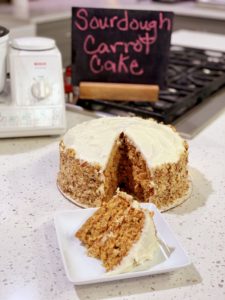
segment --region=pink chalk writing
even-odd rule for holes
[[[150,36],[148,32],[147,32],[142,36],[139,35],[137,39],[134,41],[124,42],[126,41],[117,41],[111,44],[106,42],[101,42],[100,44],[96,44],[96,40],[94,36],[91,34],[87,35],[84,40],[83,49],[86,54],[91,55],[95,54],[116,53],[118,52],[129,53],[130,50],[137,53],[144,52],[147,56],[150,52],[150,47],[156,40],[157,36],[157,32],[155,31],[154,30],[154,35]]]
[[[171,31],[172,29],[172,23],[170,19],[168,18],[164,18],[163,14],[161,11],[159,14],[159,29],[163,29],[163,28],[166,23],[166,28],[164,28],[168,31]]]
[[[91,56],[90,63],[90,69],[94,74],[98,74],[102,72],[107,71],[114,73],[123,73],[130,74],[138,76],[142,75],[144,73],[144,69],[140,67],[136,59],[130,59],[129,55],[125,56],[124,54],[120,54],[118,59],[117,61],[107,60],[103,63],[102,61],[97,54],[93,54],[95,55]]]
[[[87,16],[88,18],[88,13],[86,9],[82,8],[77,11],[76,18],[80,21],[82,22],[80,24],[76,19],[75,21],[75,25],[79,30],[84,31],[88,29],[88,21]]]
[[[104,30],[110,28],[115,28],[120,31],[126,31],[130,30],[135,31],[150,31],[157,26],[160,30],[164,27],[165,30],[170,31],[172,27],[171,21],[169,18],[165,18],[162,11],[159,14],[159,20],[138,20],[134,18],[130,18],[127,9],[123,13],[124,15],[121,19],[117,16],[97,18],[98,17],[94,16],[89,19],[88,11],[84,8],[82,8],[77,11],[76,15],[76,19],[74,23],[77,28],[82,31],[85,31],[89,29],[96,30]]]
[[[147,14],[144,20],[136,18],[127,10],[122,11],[120,15],[101,16],[97,15],[89,14],[88,9],[82,8],[78,8],[76,12],[75,18],[73,23],[76,29],[83,32],[87,32],[83,39],[83,50],[86,55],[89,56],[89,63],[90,71],[94,74],[99,74],[103,72],[130,74],[134,76],[141,76],[145,71],[143,66],[141,66],[138,59],[139,55],[150,55],[152,46],[156,43],[158,37],[158,31],[162,30],[170,32],[172,29],[172,20],[165,16],[163,12],[159,12],[155,19],[150,19],[149,21]],[[119,36],[117,40],[108,38],[107,33],[104,33],[102,39],[96,38],[98,34],[99,30],[107,32],[105,31],[112,28],[114,35],[117,31],[122,32]],[[126,38],[123,38],[123,32],[128,32]],[[129,41],[129,32],[134,32],[132,36]],[[133,58],[136,52],[138,58]]]

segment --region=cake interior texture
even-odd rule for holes
[[[148,137],[152,144],[146,144],[144,148],[148,155],[148,149],[156,156],[163,151],[167,156],[167,150],[172,152],[176,148],[169,139],[174,136],[181,149],[177,158],[170,161],[170,159],[162,161],[162,163],[152,164],[151,158],[147,158],[142,148],[138,146],[135,139],[138,134],[133,138],[132,131],[122,130],[118,130],[116,134],[111,142],[111,146],[104,164],[100,160],[92,161],[88,159],[81,158],[76,151],[76,146],[69,146],[62,140],[60,144],[60,171],[58,175],[58,184],[62,192],[78,203],[87,207],[97,207],[110,200],[118,187],[122,190],[134,196],[141,202],[153,202],[158,208],[170,206],[175,201],[186,194],[189,188],[188,171],[187,167],[188,161],[188,146],[186,141],[180,138],[174,128],[164,125],[158,125],[166,127],[169,134],[165,143],[165,137],[160,135],[152,138],[160,140],[160,149],[154,148],[154,142],[151,141],[151,133]],[[152,126],[157,129],[158,122],[153,121],[149,121]],[[98,151],[101,151],[102,144],[97,141],[95,147],[99,147]],[[107,140],[101,142],[106,144]],[[143,126],[142,130],[146,130]],[[84,128],[84,131],[88,129]]]
[[[87,249],[88,255],[101,260],[107,272],[117,268],[119,272],[129,271],[134,267],[153,257],[154,249],[157,242],[155,226],[152,220],[153,213],[142,209],[138,206],[134,205],[133,198],[120,190],[107,202],[106,202],[87,220],[75,234],[75,235]],[[147,224],[146,220],[147,218],[151,220],[150,229],[144,224]],[[141,240],[145,226],[148,234]]]

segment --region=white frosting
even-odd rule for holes
[[[109,275],[122,273],[129,272],[136,268],[138,266],[143,264],[148,260],[152,260],[154,255],[155,250],[158,248],[158,241],[156,236],[155,227],[152,218],[149,214],[149,211],[145,210],[144,209],[145,217],[145,221],[141,236],[137,243],[134,244],[130,250],[127,256],[123,258],[120,264],[115,268],[111,271],[107,273]],[[135,204],[134,207],[136,208],[140,207],[138,203],[135,200]]]
[[[153,120],[148,120],[137,117],[107,117],[93,120],[79,124],[68,131],[64,137],[64,143],[66,147],[75,149],[76,157],[91,163],[98,163],[104,168],[108,161],[109,156],[116,139],[118,138],[121,132],[124,132],[135,145],[146,159],[149,167],[154,167],[160,164],[178,162],[180,155],[184,150],[183,141],[177,133],[173,131],[170,127],[156,122]]]

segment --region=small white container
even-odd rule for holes
[[[2,92],[5,84],[6,76],[6,62],[8,46],[9,32],[7,29],[1,26],[0,27],[0,93]]]

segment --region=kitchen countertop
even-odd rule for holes
[[[10,139],[0,140],[0,234],[1,238],[0,257],[0,299],[9,300],[30,299],[34,300],[111,299],[117,300],[152,299],[205,299],[225,299],[225,203],[224,199],[225,191],[225,170],[224,166],[225,146],[225,111],[193,139],[189,141],[190,151],[189,160],[191,177],[193,188],[192,195],[185,203],[163,214],[169,224],[188,254],[192,262],[190,266],[165,274],[112,282],[80,286],[75,286],[67,280],[56,239],[56,235],[53,222],[53,217],[56,212],[68,209],[76,209],[77,207],[64,198],[56,188],[56,178],[59,160],[58,145],[60,137],[47,137]],[[91,115],[86,115],[76,112],[67,112],[68,127],[92,118]]]
[[[0,5],[0,14],[9,14],[13,15],[22,19],[28,20],[33,23],[37,24],[38,23],[54,21],[71,17],[71,6],[95,7],[116,8],[125,8],[145,10],[155,10],[174,11],[174,13],[180,16],[185,16],[219,20],[225,20],[225,10],[220,8],[215,8],[201,7],[194,1],[186,1],[179,3],[168,4],[164,3],[157,3],[153,1],[147,0],[96,0],[92,5],[90,0],[69,0],[63,1],[59,0],[51,1],[41,0],[30,2],[25,6],[22,1],[18,1],[16,7],[8,5]]]

